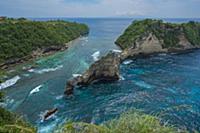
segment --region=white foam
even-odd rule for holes
[[[93,59],[94,61],[98,61],[99,60],[100,52],[101,51],[96,51],[96,52],[92,54]]]
[[[74,74],[72,75],[74,78],[82,76],[81,74]]]
[[[164,53],[160,53],[159,56],[166,56],[168,54]]]
[[[31,75],[29,74],[23,74],[24,77],[29,77]]]
[[[133,62],[132,60],[127,60],[122,63],[126,65],[127,65]]]
[[[32,90],[29,94],[30,95],[35,94],[33,93],[37,93],[41,90],[39,89],[44,85],[40,85],[38,86]]]
[[[135,81],[135,84],[140,87],[144,88],[151,89],[153,86],[149,84],[144,82],[145,81]]]
[[[59,123],[60,119],[58,119],[58,117],[54,115],[54,118],[55,120],[49,123],[48,122],[48,126],[45,124],[41,126],[38,127],[38,133],[48,133],[53,131],[53,128],[54,130],[56,126],[57,128],[58,121]],[[40,121],[42,123],[45,121]]]
[[[59,100],[63,98],[65,96],[61,95],[58,95],[60,96],[56,96],[56,100]]]
[[[4,82],[0,84],[0,90],[3,89],[7,88],[8,87],[12,86],[17,83],[17,81],[21,78],[18,76],[16,76],[12,78],[8,80],[7,80]]]
[[[113,49],[112,51],[117,53],[121,53],[122,51],[121,50]]]
[[[29,69],[28,72],[34,72],[34,69]]]
[[[124,77],[120,75],[120,80],[125,80],[125,78]]]
[[[34,73],[41,74],[54,71],[58,70],[64,67],[62,66],[64,65],[59,65],[61,66],[58,66],[54,68],[48,68],[39,70],[33,69],[27,70],[30,72]]]

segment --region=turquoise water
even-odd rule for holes
[[[72,78],[73,74],[82,74],[94,61],[92,55],[99,51],[101,56],[105,55],[108,51],[115,49],[119,49],[114,43],[115,40],[132,21],[134,19],[61,19],[86,23],[90,28],[90,33],[88,37],[84,37],[74,41],[68,50],[56,54],[52,56],[36,60],[37,67],[32,69],[26,70],[19,74],[20,80],[13,86],[5,89],[7,94],[6,107],[9,109],[22,115],[39,128],[39,132],[43,133],[52,131],[55,127],[60,125],[67,120],[81,121],[95,123],[101,123],[114,117],[118,116],[123,112],[132,108],[140,109],[147,113],[159,115],[164,120],[180,128],[187,128],[191,131],[196,130],[200,131],[200,59],[200,51],[198,50],[184,54],[165,54],[155,55],[147,58],[131,59],[127,60],[131,63],[123,62],[120,69],[122,80],[108,84],[97,84],[82,88],[76,89],[73,97],[64,97],[63,94],[67,80]],[[58,113],[52,118],[44,122],[41,121],[40,115],[46,111],[55,107],[59,109]],[[185,22],[192,19],[165,19],[166,21],[175,22]],[[46,19],[33,19],[36,20],[48,20]]]

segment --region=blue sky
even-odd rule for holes
[[[186,18],[200,18],[200,0],[0,0],[0,16],[19,17],[155,17]]]

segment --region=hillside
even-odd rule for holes
[[[52,50],[59,50],[65,47],[66,43],[67,43],[81,36],[88,34],[89,30],[89,28],[84,24],[80,24],[73,22],[59,21],[61,20],[53,21],[42,22],[36,21],[32,21],[22,18],[18,19],[7,18],[0,20],[0,66],[2,66],[6,64],[11,64],[25,58],[31,58],[33,53],[38,51],[47,52],[51,51]]]
[[[25,121],[24,120],[23,121],[21,117],[16,115],[16,114],[10,112],[0,106],[0,133],[36,133],[36,128],[35,128]],[[3,102],[3,94],[4,93],[0,92],[0,103]]]
[[[57,129],[56,133],[177,133],[181,132],[183,133],[187,133],[187,131],[178,129],[166,123],[162,124],[161,120],[157,117],[145,114],[136,110],[131,110],[120,115],[120,117],[116,118],[104,123],[105,124],[98,125],[80,122],[69,122],[60,128]]]
[[[142,44],[147,37],[152,36],[149,41],[151,41],[152,37],[158,41],[162,48],[163,49],[171,49],[175,48],[180,49],[186,49],[195,48],[200,46],[200,23],[195,22],[191,22],[179,24],[170,23],[166,23],[161,20],[158,20],[147,19],[139,21],[134,21],[125,31],[116,41],[115,43],[123,49],[131,48],[135,48]]]

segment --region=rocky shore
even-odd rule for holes
[[[3,69],[7,69],[11,67],[18,65],[16,64],[21,64],[23,63],[34,59],[40,57],[51,55],[59,51],[63,51],[67,49],[69,47],[67,46],[63,47],[59,46],[52,46],[47,48],[41,49],[39,49],[32,52],[32,54],[25,57],[20,58],[16,59],[10,59],[1,64],[0,63],[0,68]]]
[[[119,67],[121,62],[130,57],[140,56],[144,56],[157,53],[180,52],[191,51],[191,50],[200,48],[200,44],[190,39],[193,38],[200,41],[200,36],[197,35],[200,33],[200,24],[195,22],[191,22],[183,24],[175,24],[165,23],[160,20],[153,20],[147,19],[145,20],[133,22],[133,24],[127,28],[123,34],[117,39],[116,44],[123,50],[121,53],[117,52],[111,52],[107,55],[103,57],[98,61],[93,64],[83,75],[67,81],[67,84],[65,92],[66,95],[70,95],[74,93],[73,92],[74,87],[79,86],[83,86],[91,84],[95,82],[115,81],[119,80],[120,76],[119,71]],[[187,32],[191,31],[193,32],[191,34]],[[193,33],[193,37],[191,35]]]

